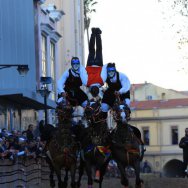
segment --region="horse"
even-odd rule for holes
[[[88,127],[84,130],[84,134],[82,131],[81,148],[80,166],[79,169],[79,177],[77,183],[80,187],[81,178],[83,174],[85,168],[88,178],[88,188],[92,188],[93,182],[92,174],[93,166],[96,168],[96,172],[99,173],[99,179],[94,180],[99,183],[99,188],[102,188],[102,185],[103,177],[105,173],[108,163],[110,160],[110,152],[108,143],[109,143],[108,137],[109,135],[107,128],[107,124],[105,119],[100,119],[100,103],[96,102],[91,102],[86,106],[85,111],[85,116],[88,123]]]
[[[77,155],[77,151],[78,149],[77,144],[71,130],[72,124],[71,118],[72,116],[72,110],[71,106],[62,104],[59,104],[56,109],[56,111],[58,118],[58,127],[54,129],[52,128],[53,131],[52,135],[47,142],[47,152],[46,152],[48,156],[47,161],[49,165],[50,169],[50,183],[51,187],[55,187],[55,182],[53,179],[53,173],[55,172],[57,176],[58,182],[58,187],[61,188],[65,188],[67,187],[68,175],[68,171],[70,171],[71,175],[71,186],[72,188],[76,188],[75,175],[76,171]],[[49,131],[46,130],[49,126],[44,125],[44,129],[41,129],[41,136],[46,134],[45,133]],[[64,168],[65,170],[65,176],[64,181],[62,181],[61,176],[61,169]]]
[[[125,187],[123,188],[128,188],[129,182],[126,172],[125,168],[130,166],[134,167],[136,180],[135,181],[135,188],[141,188],[143,184],[143,180],[140,177],[140,164],[142,156],[141,157],[140,150],[141,140],[134,134],[135,130],[138,131],[137,129],[133,130],[132,126],[128,124],[128,120],[126,117],[130,118],[127,114],[129,111],[124,103],[120,101],[121,100],[117,97],[116,103],[114,105],[112,111],[113,109],[113,117],[117,124],[116,128],[112,131],[111,135],[112,139],[111,147],[110,148],[112,152],[112,157],[117,163],[117,165],[121,175],[121,184]]]

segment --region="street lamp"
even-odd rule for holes
[[[50,77],[40,77],[40,82],[42,85],[40,90],[39,91],[42,97],[44,97],[44,104],[45,118],[45,124],[46,126],[48,122],[47,121],[47,99],[50,93],[50,91],[48,89],[47,85],[52,83],[52,78]]]
[[[26,75],[29,70],[29,69],[28,65],[24,64],[0,64],[0,69],[3,69],[13,67],[17,67],[17,70],[21,76],[22,76]]]

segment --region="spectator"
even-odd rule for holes
[[[188,172],[186,172],[187,167],[188,163],[188,128],[186,128],[185,131],[185,136],[181,138],[179,145],[179,147],[183,149],[183,159],[184,173],[186,175],[188,175]]]
[[[150,173],[151,171],[149,164],[148,166],[148,162],[149,161],[145,160],[143,166],[143,173]]]
[[[34,140],[34,136],[33,131],[34,127],[33,124],[29,124],[27,131],[26,129],[27,141],[29,142]]]
[[[4,141],[1,137],[0,140],[0,159],[3,159],[5,155],[5,152],[6,148],[4,146]]]
[[[33,132],[35,138],[39,137],[40,136],[39,125],[40,122],[38,122],[36,127]],[[41,121],[43,121],[42,119]]]
[[[1,137],[6,137],[7,135],[7,129],[5,128],[3,128],[1,132]]]

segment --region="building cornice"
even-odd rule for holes
[[[131,122],[142,121],[153,121],[168,120],[173,120],[178,119],[176,120],[183,119],[188,119],[188,116],[168,116],[164,117],[145,117],[135,118],[131,118]]]
[[[45,34],[50,36],[50,38],[56,42],[62,37],[59,33],[55,30],[54,29],[50,24],[45,23],[41,23],[41,31],[45,33]]]

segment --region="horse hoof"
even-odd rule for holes
[[[76,184],[77,188],[80,188],[81,187],[81,183],[80,182],[76,182]]]
[[[67,188],[67,183],[65,181],[63,184],[63,188]]]
[[[139,181],[140,182],[136,184],[135,187],[136,188],[143,188],[144,186],[144,181],[142,179]]]
[[[77,188],[77,183],[71,183],[71,188]]]
[[[53,180],[54,181],[50,181],[50,187],[53,188],[55,187],[55,181]]]
[[[59,182],[58,184],[58,188],[65,188],[67,187],[64,187],[64,183],[63,182]]]
[[[100,183],[100,180],[98,179],[94,179],[94,182],[99,183]]]

